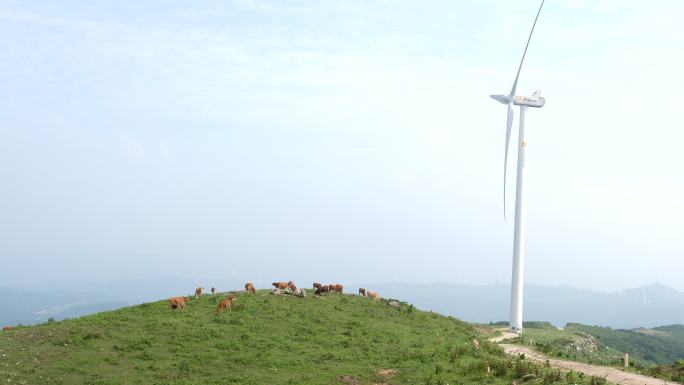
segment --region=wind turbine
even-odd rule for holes
[[[536,91],[530,96],[524,96],[516,95],[517,84],[528,47],[545,0],[542,0],[529,35],[512,88],[508,95],[489,95],[494,99],[507,106],[508,110],[507,119],[504,166],[504,221],[506,217],[506,187],[507,159],[514,112],[513,105],[519,106],[520,111],[517,167],[514,233],[514,244],[512,274],[510,320],[509,326],[512,332],[521,333],[523,329],[523,299],[524,253],[523,190],[525,171],[525,152],[526,146],[524,125],[525,121],[525,114],[528,107],[539,108],[543,107],[545,103],[540,91]]]

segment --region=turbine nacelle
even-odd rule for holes
[[[491,98],[503,104],[512,104],[520,106],[526,106],[536,108],[540,108],[544,106],[546,101],[541,95],[541,91],[535,91],[532,96],[508,95],[490,95]]]

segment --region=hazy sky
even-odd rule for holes
[[[505,108],[487,96],[509,90],[538,1],[179,1],[0,1],[0,203],[0,284],[57,279],[105,279],[170,276],[234,276],[264,282],[280,279],[356,282],[396,280],[486,283],[510,282],[512,223],[502,221],[502,184]],[[542,88],[548,105],[527,115],[528,151],[526,282],[612,290],[659,281],[684,291],[684,150],[681,96],[684,86],[683,1],[548,0],[534,36],[518,90],[526,94]],[[509,208],[513,207],[513,186],[510,182]]]

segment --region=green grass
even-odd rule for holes
[[[471,325],[450,317],[419,311],[405,303],[396,309],[385,302],[351,295],[329,295],[323,298],[301,298],[277,296],[261,291],[254,295],[238,295],[233,312],[215,316],[213,312],[219,297],[206,296],[190,302],[186,310],[170,311],[165,300],[75,319],[21,328],[0,334],[0,380],[8,384],[341,384],[341,377],[354,378],[361,384],[385,383],[398,384],[509,384],[526,376],[531,384],[570,383],[591,383],[594,379],[565,374],[527,361],[520,357],[507,357],[496,345],[489,343]],[[397,373],[388,378],[377,373],[378,369],[394,369]],[[479,339],[481,347],[475,350],[470,343],[474,337]]]

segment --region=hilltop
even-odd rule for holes
[[[0,379],[10,384],[360,384],[509,384],[524,377],[531,383],[600,383],[599,379],[582,378],[533,364],[519,357],[507,357],[498,346],[486,341],[474,326],[451,317],[420,311],[405,303],[392,303],[351,295],[334,294],[319,298],[310,295],[306,298],[272,295],[264,290],[254,295],[239,294],[233,312],[215,316],[213,311],[220,296],[206,296],[190,302],[186,310],[171,311],[166,301],[157,301],[74,319],[20,328],[0,333]],[[479,340],[479,347],[472,343],[473,338]]]
[[[198,282],[214,282],[221,287],[241,287],[245,282],[235,279],[167,277],[146,280],[134,279],[94,282],[67,282],[59,281],[39,283],[27,283],[23,286],[0,288],[0,296],[9,300],[0,313],[0,325],[23,324],[28,325],[44,322],[51,318],[59,320],[156,300],[172,293],[183,292],[189,287],[195,287]],[[555,287],[525,284],[525,319],[546,320],[557,326],[574,323],[630,329],[641,327],[653,328],[660,325],[681,323],[684,318],[684,293],[660,284],[656,284],[610,293],[605,293],[563,286]],[[429,310],[471,322],[485,323],[507,319],[510,299],[510,287],[506,285],[488,285],[474,286],[442,283],[424,284],[395,282],[391,283],[366,283],[353,286],[372,287],[389,297],[400,298],[423,310]],[[270,282],[254,282],[259,287],[270,287]]]

